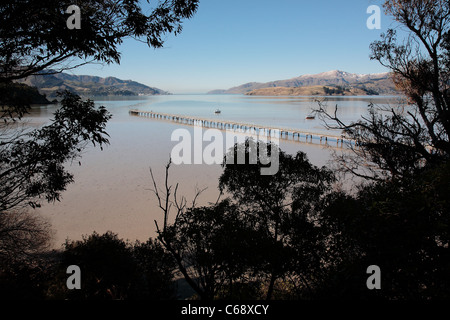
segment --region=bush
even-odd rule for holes
[[[121,239],[111,231],[101,235],[94,233],[80,241],[66,241],[65,249],[62,253],[58,274],[49,292],[49,297],[55,299],[86,299],[90,300],[133,299],[174,299],[173,262],[162,248],[151,239],[144,243],[137,242],[133,245]],[[66,281],[69,276],[66,272],[69,265],[77,265],[81,271],[81,289],[68,290],[66,286]]]

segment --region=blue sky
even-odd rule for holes
[[[86,65],[71,72],[75,74],[86,74],[104,77],[112,76],[124,79],[130,79],[174,93],[203,93],[213,89],[225,89],[248,82],[263,82],[290,78],[306,74],[312,74],[337,69],[353,73],[375,73],[388,71],[377,62],[369,59],[370,43],[380,38],[380,34],[393,25],[391,20],[381,12],[381,29],[367,29],[366,22],[370,15],[366,12],[369,5],[381,5],[382,1],[372,0],[276,0],[201,0],[197,14],[192,19],[184,21],[183,32],[177,36],[167,35],[164,48],[158,49],[149,48],[144,44],[131,39],[126,39],[120,48],[122,57],[120,65]]]

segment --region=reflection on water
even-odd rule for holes
[[[266,125],[282,126],[320,131],[324,129],[320,120],[305,120],[305,116],[313,109],[317,107],[314,101],[315,97],[254,97],[239,95],[171,95],[167,96],[104,98],[94,99],[98,105],[104,105],[113,115],[107,126],[107,131],[110,135],[110,144],[103,151],[90,147],[84,152],[80,167],[77,162],[67,164],[70,171],[74,174],[75,180],[63,194],[62,201],[54,204],[46,204],[38,211],[49,219],[56,231],[55,247],[59,247],[66,238],[77,239],[94,231],[101,233],[109,230],[118,233],[119,237],[133,241],[138,239],[143,241],[156,235],[154,220],[161,220],[162,215],[157,206],[156,199],[150,190],[153,186],[150,179],[149,168],[151,167],[157,180],[162,184],[164,176],[164,167],[169,159],[171,150],[178,142],[171,141],[171,133],[182,125],[169,122],[130,116],[128,110],[133,109],[148,110],[210,118],[215,117],[214,111],[218,108],[223,112],[217,116],[229,120]],[[170,173],[170,183],[180,183],[178,193],[191,200],[197,188],[208,188],[199,199],[200,205],[216,201],[218,194],[218,179],[222,171],[221,165],[193,165],[172,166]],[[333,108],[337,104],[345,121],[354,121],[367,111],[367,103],[395,103],[395,100],[381,97],[370,98],[366,97],[334,97],[327,100],[326,105]],[[330,159],[330,151],[318,145],[291,142],[281,140],[281,148],[288,153],[294,153],[300,150],[305,152],[313,163],[320,166],[325,165]],[[26,119],[34,126],[48,122],[57,105],[33,106]],[[189,130],[193,129],[188,126],[182,126]]]

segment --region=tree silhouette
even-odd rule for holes
[[[168,177],[170,162],[167,166],[164,187],[159,189],[152,174],[155,195],[163,212],[163,224],[156,223],[158,234],[158,239],[173,256],[177,263],[178,270],[201,299],[209,300],[220,297],[232,297],[263,298],[270,299],[276,295],[277,281],[298,288],[287,294],[311,296],[312,290],[321,280],[327,236],[316,222],[323,205],[323,199],[329,190],[334,180],[333,174],[325,168],[317,168],[310,163],[303,152],[299,152],[293,156],[278,150],[280,170],[274,175],[261,175],[261,168],[268,166],[252,148],[267,148],[269,156],[277,146],[249,140],[245,143],[235,145],[224,159],[224,170],[220,178],[219,189],[229,197],[210,206],[196,207],[195,203],[188,208],[186,199],[177,197],[178,184],[171,186]],[[235,162],[227,162],[227,156],[234,155]],[[254,156],[256,161],[249,161]],[[239,163],[244,158],[246,163]]]
[[[449,164],[445,164],[408,177],[373,183],[362,188],[356,195],[334,194],[321,217],[322,224],[332,240],[329,244],[330,252],[335,252],[336,263],[330,271],[330,276],[318,294],[321,298],[358,299],[378,298],[396,300],[412,300],[449,299],[450,278],[447,271],[450,265],[449,237],[450,207],[447,194],[450,190]],[[382,269],[381,290],[368,290],[364,283],[367,278],[366,269],[369,265],[377,265]]]
[[[130,37],[147,43],[149,47],[159,48],[164,44],[163,36],[169,33],[181,33],[183,19],[191,18],[197,9],[198,0],[171,0],[163,1],[150,8],[144,8],[138,0],[117,1],[105,0],[71,1],[41,0],[17,1],[7,0],[0,3],[0,114],[2,122],[0,126],[0,213],[2,217],[0,232],[5,238],[11,224],[17,224],[16,220],[11,220],[11,214],[16,213],[21,217],[25,216],[26,207],[38,207],[44,199],[49,202],[58,200],[68,184],[73,181],[73,177],[63,166],[68,161],[76,161],[89,143],[102,147],[109,143],[105,127],[111,116],[104,107],[96,108],[91,100],[84,101],[69,92],[61,93],[61,107],[55,114],[51,124],[35,130],[26,129],[19,120],[27,111],[37,93],[14,82],[32,75],[41,75],[75,68],[82,64],[93,62],[110,64],[121,62],[118,47],[126,37]],[[79,5],[82,24],[80,29],[69,29],[66,24],[69,14],[65,10],[71,5]],[[39,223],[35,223],[22,230],[30,240]]]
[[[107,121],[111,116],[107,110],[103,107],[96,108],[93,101],[81,101],[80,97],[66,92],[61,103],[61,108],[55,112],[54,121],[50,124],[38,129],[18,133],[16,126],[11,125],[3,127],[2,138],[0,145],[0,179],[1,183],[0,190],[0,212],[4,212],[24,205],[39,206],[42,198],[48,201],[55,201],[60,199],[61,192],[65,190],[66,186],[73,181],[73,176],[65,170],[64,164],[68,161],[75,161],[80,157],[82,149],[89,143],[102,147],[109,143],[108,136],[105,130]]]
[[[94,233],[88,236],[84,236],[82,240],[74,241],[67,241],[53,272],[54,276],[49,285],[49,298],[58,299],[85,300],[137,300],[146,299],[157,300],[174,298],[173,272],[174,266],[173,261],[165,251],[151,239],[144,243],[138,242],[133,244],[118,238],[117,234],[109,231],[103,234]],[[77,290],[68,290],[66,286],[67,275],[66,270],[69,265],[78,265],[82,271],[81,280],[81,288]]]
[[[143,8],[139,0],[118,1],[104,0],[70,1],[43,0],[39,1],[17,1],[5,0],[0,6],[0,62],[0,82],[9,82],[32,75],[36,75],[48,69],[58,72],[76,67],[80,64],[94,61],[108,63],[120,63],[120,54],[118,47],[126,37],[130,37],[145,42],[151,47],[157,48],[162,47],[164,43],[163,36],[168,33],[180,33],[182,29],[182,20],[191,18],[196,11],[198,4],[198,0],[170,0],[162,1],[150,8]],[[76,5],[80,8],[81,22],[81,29],[67,29],[66,23],[70,15],[64,11],[71,5]],[[67,63],[70,58],[82,59],[71,64]]]
[[[320,252],[323,248],[322,236],[314,223],[315,215],[321,211],[321,199],[331,187],[334,180],[333,174],[327,168],[318,168],[310,163],[305,153],[299,151],[293,156],[279,150],[279,171],[273,175],[260,175],[260,169],[265,166],[259,160],[253,165],[249,158],[259,154],[258,150],[266,147],[271,154],[273,148],[280,148],[275,144],[266,144],[260,141],[256,142],[250,139],[240,148],[237,144],[229,153],[234,154],[235,163],[224,162],[224,171],[219,180],[220,189],[230,194],[234,202],[247,215],[253,217],[256,222],[254,228],[265,234],[268,239],[264,242],[265,250],[264,259],[259,264],[268,276],[267,299],[272,297],[275,283],[277,279],[283,279],[291,272],[298,276],[304,287],[308,287],[308,282],[313,279],[314,270],[318,270]],[[245,152],[245,164],[238,164],[239,152]]]
[[[318,110],[327,122],[328,127],[343,130],[344,134],[356,142],[348,146],[354,151],[355,156],[342,155],[339,160],[343,168],[355,174],[374,179],[381,179],[409,174],[428,165],[432,166],[448,160],[450,155],[450,144],[449,140],[450,128],[449,94],[450,56],[450,21],[449,17],[450,7],[448,1],[388,0],[384,5],[386,12],[408,32],[408,36],[404,41],[398,40],[396,29],[390,29],[382,35],[381,39],[371,44],[371,59],[377,60],[391,71],[394,82],[406,97],[409,104],[389,107],[369,105],[369,116],[350,124],[343,123],[337,115],[337,105],[334,114],[330,113],[321,105]]]

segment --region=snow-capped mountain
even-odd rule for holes
[[[338,70],[333,70],[316,74],[305,74],[290,79],[273,81],[264,83],[258,82],[252,82],[241,85],[225,90],[214,90],[209,93],[219,93],[244,94],[256,89],[276,87],[294,87],[315,86],[319,85],[324,86],[337,86],[362,88],[375,91],[379,94],[391,94],[396,92],[394,84],[389,73],[365,74],[356,74]]]

